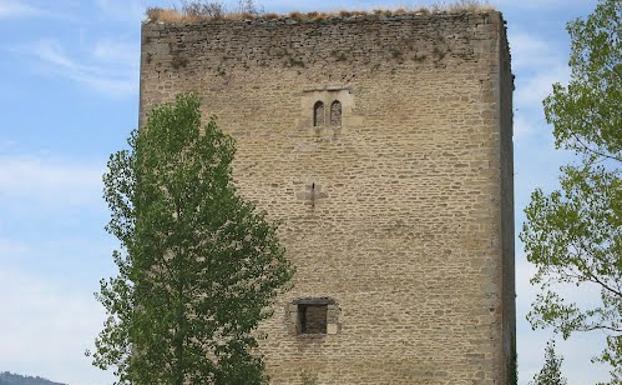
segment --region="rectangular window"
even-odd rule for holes
[[[301,334],[327,334],[327,304],[298,304],[298,313],[300,329],[299,328]]]

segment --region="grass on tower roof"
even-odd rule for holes
[[[207,13],[194,12],[190,13],[183,9],[153,7],[147,9],[145,23],[182,24],[221,20],[239,21],[244,20],[265,20],[288,19],[299,21],[320,21],[335,18],[351,18],[371,16],[384,17],[412,15],[455,14],[465,13],[484,14],[496,10],[490,4],[475,0],[461,0],[456,2],[439,4],[426,7],[402,7],[393,9],[355,10],[343,10],[327,12],[299,12],[295,11],[288,14],[257,12],[237,12],[233,11],[227,12],[223,10],[214,14],[213,12]]]

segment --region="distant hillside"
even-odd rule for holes
[[[24,376],[7,372],[0,372],[0,385],[65,385],[65,384],[54,382],[40,377]]]

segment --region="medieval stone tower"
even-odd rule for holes
[[[515,380],[515,327],[512,120],[512,78],[504,22],[498,11],[460,11],[441,13],[380,13],[319,17],[312,14],[239,19],[175,21],[148,20],[142,27],[141,116],[154,104],[172,100],[177,93],[192,90],[202,95],[204,115],[217,115],[221,127],[236,138],[238,150],[234,171],[241,193],[282,223],[279,233],[297,270],[293,288],[278,300],[272,319],[260,328],[269,337],[261,343],[272,385],[397,385],[426,384],[463,385],[511,385]]]

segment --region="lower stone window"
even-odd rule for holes
[[[288,315],[291,334],[312,336],[318,335],[336,334],[339,328],[337,321],[338,307],[334,300],[327,297],[316,298],[308,297],[295,300],[289,305]]]

